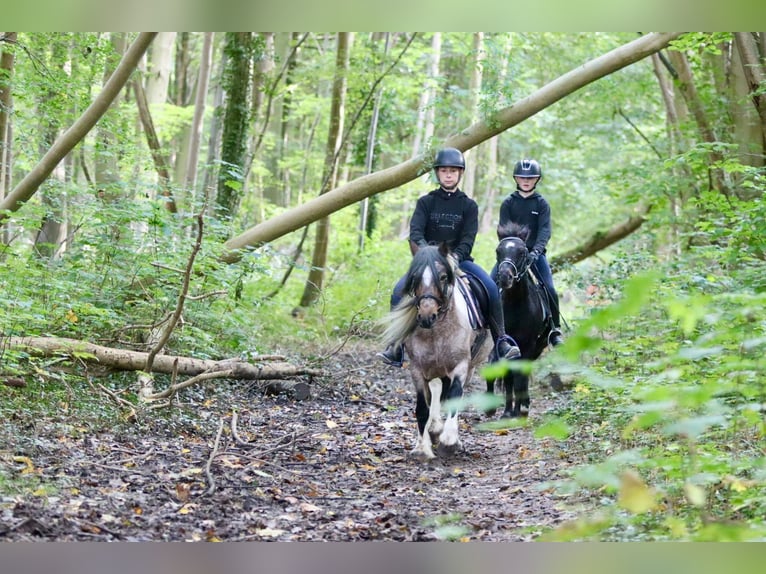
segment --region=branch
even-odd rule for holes
[[[567,252],[553,257],[549,260],[552,271],[556,271],[561,267],[568,264],[572,264],[583,260],[599,251],[608,247],[629,235],[638,229],[646,220],[645,216],[651,208],[646,207],[642,214],[631,217],[626,221],[616,225],[606,231],[598,231],[592,235],[590,239],[583,244]]]
[[[203,214],[205,210],[204,204],[202,209],[197,215],[198,232],[194,246],[188,259],[186,269],[184,274],[181,292],[179,295],[175,311],[168,323],[164,328],[158,341],[147,357],[146,372],[151,372],[154,358],[157,354],[165,345],[169,339],[182,313],[190,282],[190,278],[194,261],[201,247],[203,231]]]

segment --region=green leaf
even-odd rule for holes
[[[571,430],[570,426],[561,418],[554,418],[548,420],[536,428],[534,434],[535,438],[541,438],[549,436],[558,440],[565,440],[570,436]]]
[[[664,432],[669,435],[679,434],[692,438],[697,438],[707,431],[711,426],[720,426],[725,425],[726,421],[725,417],[721,415],[708,415],[684,419],[668,425],[664,428]]]

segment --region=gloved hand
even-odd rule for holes
[[[538,252],[534,250],[533,250],[528,253],[526,261],[527,268],[528,267],[532,266],[539,256]]]

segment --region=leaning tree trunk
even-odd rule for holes
[[[0,202],[0,222],[8,217],[9,212],[14,212],[21,208],[33,195],[58,164],[88,133],[103,115],[128,81],[143,54],[156,34],[143,32],[139,35],[124,55],[120,63],[103,88],[83,114],[64,134],[60,136],[43,157],[13,190],[9,195]]]
[[[320,191],[320,195],[325,193],[336,185],[338,159],[341,152],[340,146],[343,127],[350,45],[353,40],[353,33],[342,32],[337,35],[337,44],[336,67],[331,102],[330,123],[326,148],[325,162],[322,187]],[[322,289],[328,248],[330,221],[328,216],[321,219],[317,227],[311,267],[299,307],[308,307],[316,302]]]
[[[709,144],[714,144],[717,140],[713,129],[708,119],[702,102],[696,89],[688,60],[683,52],[677,51],[669,51],[670,59],[678,73],[677,84],[696,123],[701,140]],[[709,168],[709,173],[711,180],[711,186],[727,196],[729,191],[721,170],[717,168]],[[720,153],[712,150],[708,154],[710,165],[721,162],[722,158]]]

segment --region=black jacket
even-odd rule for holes
[[[502,202],[500,209],[499,226],[503,226],[509,222],[527,226],[530,231],[526,244],[529,251],[536,251],[542,254],[546,253],[546,246],[551,236],[550,206],[543,196],[536,192],[524,199],[519,192],[515,191]]]
[[[478,204],[459,189],[449,194],[440,187],[419,198],[410,222],[410,240],[419,246],[438,244],[443,241],[447,242],[450,248],[457,256],[459,261],[472,261],[471,253],[478,230]]]

